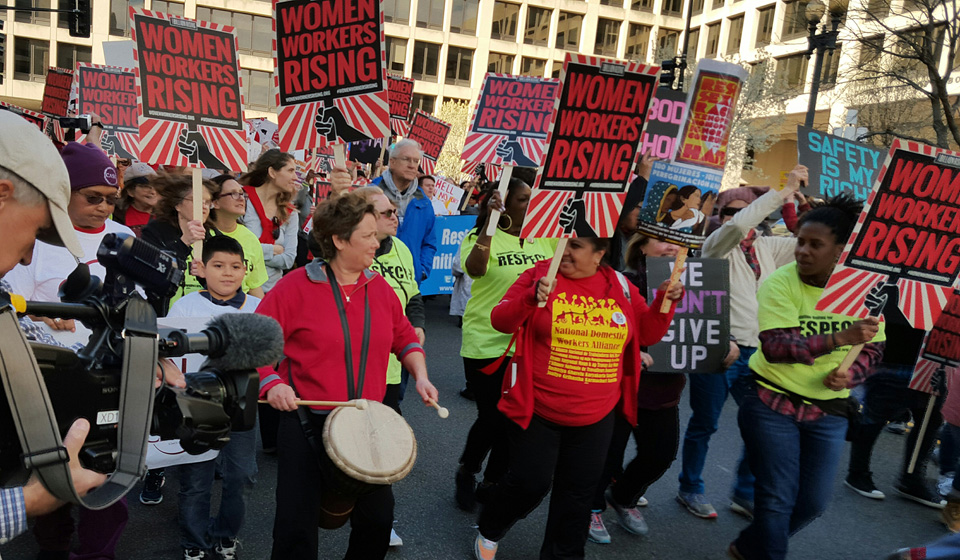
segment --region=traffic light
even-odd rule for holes
[[[0,84],[4,84],[5,64],[5,59],[6,37],[4,26],[5,23],[4,20],[0,20]]]
[[[678,63],[676,59],[668,59],[662,61],[661,66],[660,85],[672,88],[676,78],[676,71],[678,67]]]
[[[72,0],[74,12],[69,14],[69,36],[76,37],[86,38],[90,37],[91,7],[90,0]]]

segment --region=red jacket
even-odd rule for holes
[[[325,266],[319,261],[313,261],[305,267],[293,271],[282,278],[266,295],[256,312],[276,319],[281,325],[284,335],[284,357],[277,369],[270,366],[260,368],[260,397],[264,399],[267,391],[279,383],[291,384],[300,398],[306,400],[330,400],[343,401],[348,399],[344,339],[341,323]],[[361,276],[349,302],[345,301],[352,345],[355,385],[359,372],[364,320],[364,292],[369,297],[371,325],[369,347],[362,398],[382,402],[385,393],[388,359],[391,352],[401,360],[411,352],[423,352],[417,336],[392,288],[379,274],[366,270]],[[330,407],[311,407],[317,410]]]
[[[558,294],[552,293],[545,308],[538,308],[536,300],[536,286],[540,278],[545,277],[551,261],[545,260],[524,272],[508,291],[491,313],[492,326],[501,332],[516,333],[516,351],[503,383],[503,393],[498,408],[509,418],[526,430],[534,412],[534,375],[544,375],[547,364],[533,363],[534,345],[549,347],[550,341],[536,339],[530,326],[540,313],[551,313],[551,307]],[[640,347],[655,344],[665,335],[673,317],[675,301],[666,315],[659,312],[663,294],[659,294],[653,305],[649,308],[637,289],[609,266],[602,266],[597,273],[604,276],[610,288],[607,294],[596,294],[596,297],[612,297],[623,311],[631,331],[625,347],[619,374],[620,383],[617,410],[634,426],[637,422],[637,399],[640,370]],[[629,301],[625,292],[629,289]]]

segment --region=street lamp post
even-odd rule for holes
[[[830,22],[817,32],[827,7],[819,0],[811,0],[806,6],[804,15],[808,23],[808,49],[805,54],[808,59],[815,52],[815,62],[813,79],[806,116],[805,126],[809,127],[813,126],[823,64],[824,55],[827,50],[833,52],[837,47],[838,28],[844,13],[846,12],[848,0],[831,0],[829,9],[830,15]]]

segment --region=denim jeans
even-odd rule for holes
[[[256,437],[259,427],[242,432],[230,432],[230,441],[221,451],[217,459],[180,466],[179,519],[182,548],[194,548],[209,549],[216,545],[222,537],[233,539],[237,537],[244,521],[246,499],[256,481],[257,470],[256,457]],[[218,517],[210,519],[211,493],[218,460],[222,469],[222,488]]]
[[[786,558],[788,539],[794,534],[823,513],[831,497],[840,459],[845,447],[845,436],[848,423],[846,418],[828,415],[813,421],[801,422],[770,409],[759,397],[753,384],[751,389],[741,400],[738,419],[752,470],[756,476],[754,510],[754,522],[741,532],[735,543],[742,556],[749,560],[777,560]]]
[[[757,349],[754,347],[740,346],[740,358],[722,374],[689,374],[691,416],[683,439],[679,488],[681,492],[705,493],[705,486],[702,476],[711,437],[718,429],[718,421],[729,393],[739,405],[750,380],[749,359]],[[753,488],[754,480],[744,450],[741,454],[737,469],[737,473],[732,492],[735,496],[752,502],[754,494]]]

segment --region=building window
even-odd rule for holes
[[[183,17],[184,15],[184,4],[181,3],[163,0],[153,0],[151,10],[165,14]]]
[[[728,41],[726,47],[726,54],[730,55],[739,52],[744,26],[744,16],[740,15],[729,20],[729,30]]]
[[[34,40],[16,36],[14,46],[14,79],[44,82],[47,71],[50,64],[49,53],[49,43],[45,41]]]
[[[552,16],[552,10],[528,6],[524,38],[524,43],[530,45],[547,46],[550,32],[550,20]]]
[[[419,0],[418,6],[417,21],[416,23],[417,27],[439,30],[442,30],[444,14],[445,0]]]
[[[841,45],[838,44],[836,48],[832,51],[828,50],[824,53],[823,65],[821,70],[820,83],[821,88],[826,89],[833,88],[836,84],[838,71],[839,61],[841,57]]]
[[[403,24],[408,24],[410,17],[410,0],[382,0],[382,8],[385,21]]]
[[[273,35],[271,18],[242,13],[216,9],[198,6],[196,10],[196,19],[234,27],[238,42],[240,53],[268,56],[272,55],[272,43]]]
[[[413,114],[419,109],[429,114],[434,112],[437,97],[430,95],[414,93],[412,97],[411,112],[407,120],[412,119]]]
[[[474,54],[474,50],[456,47],[449,47],[447,57],[445,83],[455,85],[470,86],[472,65],[472,61]]]
[[[57,14],[58,24],[58,28],[63,29],[69,29],[69,16],[64,13]],[[58,0],[58,8],[62,10],[67,10],[72,9],[72,4],[71,0]]]
[[[515,41],[517,37],[517,29],[520,5],[497,1],[494,5],[492,26],[491,29],[491,38],[496,39],[510,41]]]
[[[613,56],[617,56],[617,47],[620,29],[620,21],[601,18],[598,21],[595,43],[594,54],[598,55]]]
[[[879,61],[882,55],[885,35],[873,35],[875,36],[866,37],[858,41],[859,43],[859,56],[858,65],[862,68],[873,64]]]
[[[443,96],[443,104],[450,103],[450,102],[460,104],[468,104],[471,102],[467,99],[457,98],[453,97],[449,97]]]
[[[92,62],[92,48],[65,43],[57,43],[58,50],[56,67],[70,70],[75,69],[76,62],[83,62],[88,63]]]
[[[661,11],[661,15],[677,16],[681,16],[683,8],[683,0],[663,0]]]
[[[703,13],[705,1],[703,0],[693,0],[692,7],[692,15],[698,15]]]
[[[806,79],[807,67],[807,58],[803,53],[777,59],[776,66],[776,77],[778,82],[786,87],[799,93],[803,91]]]
[[[109,35],[122,36],[130,37],[130,32],[129,25],[130,25],[128,8],[131,6],[138,8],[143,8],[144,4],[143,0],[111,0],[110,5]]]
[[[276,98],[273,86],[272,73],[241,68],[241,76],[244,93],[245,108],[250,110],[271,111],[276,108]]]
[[[612,6],[622,8],[623,6],[623,0],[600,0],[600,4],[603,5]]]
[[[889,0],[868,0],[866,3],[866,9],[870,16],[879,20],[881,20],[889,15],[890,6],[892,2]]]
[[[438,69],[440,45],[426,42],[416,41],[414,45],[414,55],[412,72],[411,76],[415,79],[425,80],[434,82],[438,82]]]
[[[657,43],[660,53],[659,53],[664,59],[669,58],[673,58],[677,54],[680,31],[661,27],[658,33]]]
[[[708,58],[714,58],[717,56],[719,48],[720,32],[720,23],[718,22],[707,26],[707,37],[706,52],[705,56]]]
[[[560,78],[561,73],[563,68],[563,61],[555,61],[552,63],[551,78]]]
[[[783,26],[781,36],[781,40],[785,41],[806,35],[808,23],[805,16],[805,12],[808,2],[800,0],[796,0],[785,5],[785,10]]]
[[[631,9],[636,11],[653,12],[653,0],[631,0]]]
[[[624,56],[628,59],[633,60],[646,60],[651,30],[651,27],[643,25],[631,23],[629,27]]]
[[[700,35],[700,27],[689,30],[688,33],[687,60],[697,60],[698,56],[699,41]]]
[[[27,23],[41,25],[49,25],[50,21],[50,12],[45,12],[16,11],[14,17],[14,22]],[[51,8],[51,0],[16,0],[13,5],[17,8],[29,9],[32,8]]]
[[[564,49],[578,52],[579,48],[580,34],[584,15],[560,11],[556,36],[556,48]]]
[[[528,57],[522,57],[520,75],[540,77],[544,77],[546,68],[546,60]]]
[[[450,28],[450,32],[471,35],[476,35],[479,4],[479,0],[457,0],[452,3],[452,10]]]
[[[771,42],[774,17],[775,13],[775,5],[774,5],[757,10],[757,24],[756,47],[767,45]]]
[[[490,52],[488,58],[488,65],[487,72],[513,74],[514,55],[502,53]]]
[[[407,39],[386,36],[387,70],[402,75],[404,71],[407,46]]]

